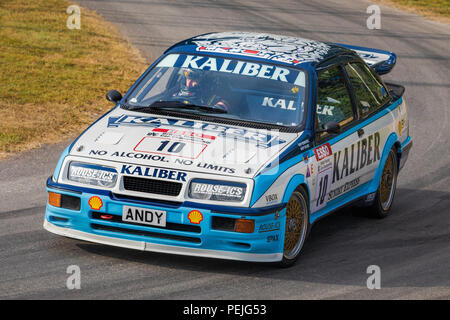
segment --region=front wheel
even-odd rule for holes
[[[284,240],[283,257],[280,263],[280,267],[290,267],[295,263],[299,256],[308,234],[309,230],[309,215],[308,196],[303,188],[300,188],[294,191],[287,205],[286,212],[286,220]]]
[[[384,218],[388,216],[390,212],[394,198],[397,183],[398,167],[398,160],[395,148],[392,148],[389,153],[382,173],[380,183],[376,195],[374,202],[369,208],[372,214],[376,217],[380,218]]]

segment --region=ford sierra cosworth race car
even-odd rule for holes
[[[300,254],[313,222],[347,205],[354,204],[380,218],[388,216],[394,199],[398,175],[406,161],[412,144],[402,86],[383,82],[380,76],[391,71],[398,57],[392,52],[349,45],[314,41],[296,37],[244,32],[224,32],[199,35],[173,45],[145,71],[124,96],[112,89],[105,97],[116,105],[84,131],[63,153],[52,176],[46,182],[48,196],[44,224],[46,230],[59,235],[102,244],[156,252],[257,262],[276,262],[282,266],[292,265]]]

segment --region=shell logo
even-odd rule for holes
[[[197,210],[193,210],[189,212],[188,217],[189,221],[194,224],[201,224],[199,223],[203,220],[203,216],[201,212]]]
[[[89,199],[88,204],[90,205],[91,209],[96,210],[100,210],[100,209],[103,205],[101,198],[97,197],[99,196],[94,196]]]

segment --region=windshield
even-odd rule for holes
[[[151,112],[157,109],[174,110],[178,112],[213,115],[216,117],[241,120],[287,126],[297,126],[303,122],[305,105],[305,74],[302,70],[279,66],[232,59],[226,59],[197,55],[170,54],[158,63],[142,80],[131,93],[127,99],[127,107],[132,110],[146,111]]]

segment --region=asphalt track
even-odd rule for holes
[[[44,185],[66,143],[43,147],[0,163],[0,299],[11,299],[289,299],[450,299],[450,168],[449,111],[450,89],[450,27],[382,6],[380,30],[369,30],[366,26],[368,2],[344,0],[272,1],[193,0],[154,1],[134,0],[79,0],[81,5],[94,9],[117,26],[143,53],[150,63],[174,42],[194,35],[212,31],[242,30],[276,33],[391,50],[398,54],[398,66],[385,78],[405,85],[414,145],[408,162],[400,175],[392,216],[383,220],[374,220],[355,210],[345,210],[320,221],[313,229],[300,260],[291,269],[278,269],[265,265],[141,252],[88,243],[53,235],[42,228],[46,195]],[[78,265],[81,270],[81,290],[68,290],[66,286],[68,265]],[[368,265],[378,265],[381,270],[381,290],[369,290],[366,286]]]

